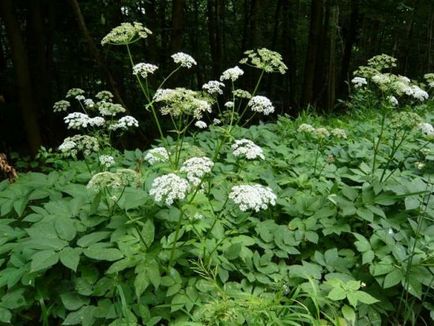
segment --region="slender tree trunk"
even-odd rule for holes
[[[327,77],[328,75],[327,90],[327,94],[326,107],[329,111],[333,109],[335,105],[336,101],[336,75],[337,71],[336,62],[337,31],[337,29],[339,22],[339,9],[336,0],[333,0],[331,4],[330,15],[329,27],[330,35],[330,46],[328,62],[328,70]]]
[[[407,75],[408,71],[410,52],[411,45],[413,44],[412,39],[414,28],[416,12],[418,8],[419,0],[413,0],[412,7],[413,7],[413,11],[410,19],[407,26],[405,41],[402,52],[403,54],[403,60],[400,62],[403,62],[403,70],[405,75]]]
[[[213,78],[215,78],[221,73],[222,67],[222,42],[220,21],[221,9],[216,0],[207,0],[208,25],[209,41],[210,46],[212,63],[213,73]]]
[[[170,46],[171,52],[175,52],[181,49],[183,44],[183,32],[185,21],[185,12],[184,14],[186,0],[173,0],[172,11],[172,25],[171,44]]]
[[[33,92],[27,55],[24,43],[17,19],[14,10],[13,5],[11,0],[0,0],[0,13],[3,18],[10,45],[12,58],[16,74],[16,80],[19,92],[21,112],[28,143],[32,153],[36,153],[42,142],[35,104],[35,100]]]
[[[350,77],[349,70],[353,47],[356,42],[357,38],[357,32],[359,24],[359,0],[351,0],[351,12],[349,26],[347,32],[345,33],[344,48],[342,56],[341,67],[339,82],[339,95],[343,96],[349,93],[350,81]]]
[[[321,29],[322,14],[323,0],[312,0],[311,7],[310,26],[307,52],[304,72],[303,93],[303,104],[307,105],[313,103],[314,87],[314,82],[315,78],[316,68],[318,53],[318,47],[320,39]]]
[[[433,32],[434,26],[434,6],[431,2],[430,6],[430,10],[428,27],[427,36],[427,65],[425,69],[425,71],[431,71],[432,63],[433,58],[432,57]]]
[[[104,74],[113,92],[113,94],[118,102],[125,106],[125,104],[119,92],[116,82],[104,61],[93,39],[88,30],[79,4],[77,0],[68,0],[80,30],[87,43],[90,54],[93,56],[97,64]]]

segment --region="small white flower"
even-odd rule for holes
[[[86,114],[79,112],[73,112],[64,117],[64,121],[67,126],[68,129],[79,129],[88,127],[90,125],[91,118]]]
[[[84,101],[84,105],[88,108],[90,109],[94,107],[95,105],[94,101],[91,99],[85,99]]]
[[[244,74],[244,71],[237,66],[233,67],[226,70],[225,70],[220,77],[220,81],[228,80],[235,81],[241,76]]]
[[[164,162],[169,160],[169,154],[165,148],[163,147],[155,147],[157,148],[149,149],[144,158],[150,165],[153,165],[160,162]]]
[[[399,104],[399,102],[395,96],[390,95],[390,96],[387,97],[388,102],[393,106],[398,106]]]
[[[158,177],[153,181],[149,194],[153,197],[156,202],[163,202],[169,206],[173,204],[176,199],[182,200],[185,199],[190,187],[188,181],[180,177],[173,173],[172,173]]]
[[[62,154],[66,156],[75,157],[80,152],[87,156],[94,152],[99,152],[99,146],[98,141],[95,137],[84,135],[73,135],[75,136],[65,138],[62,144],[58,148],[62,153]]]
[[[363,85],[367,85],[367,81],[366,78],[360,77],[354,77],[351,81],[354,85],[355,88],[359,88],[363,86]]]
[[[125,116],[121,118],[117,121],[117,122],[109,126],[109,129],[112,130],[119,130],[117,129],[126,130],[130,128],[128,127],[138,127],[139,125],[138,121],[133,117],[131,116]]]
[[[174,61],[174,63],[179,64],[181,67],[190,68],[195,65],[197,65],[197,63],[194,58],[187,54],[182,52],[177,52],[179,53],[176,53],[171,56]]]
[[[217,94],[223,94],[223,90],[220,88],[224,87],[224,84],[218,81],[213,80],[204,84],[202,87],[203,90],[212,95]]]
[[[429,123],[420,123],[418,126],[422,133],[428,136],[433,136],[434,134],[434,127]]]
[[[234,156],[239,157],[244,157],[249,160],[257,159],[258,158],[265,159],[262,148],[260,147],[250,140],[246,139],[239,139],[241,140],[236,140],[234,144],[231,146],[233,153]]]
[[[204,129],[207,128],[207,124],[203,121],[200,120],[196,122],[195,125],[196,127],[200,129]]]
[[[313,133],[315,130],[315,129],[312,125],[304,123],[300,125],[297,130],[299,132]]]
[[[419,87],[415,85],[413,86],[412,87],[412,96],[416,99],[420,101],[424,101],[428,99],[429,98],[429,94],[425,91],[423,90]]]
[[[111,102],[114,97],[114,96],[110,91],[105,90],[98,92],[95,96],[95,98],[99,99],[101,101],[106,101]]]
[[[213,119],[213,124],[216,125],[220,125],[221,124],[221,120],[220,120],[216,118]]]
[[[99,127],[103,126],[105,123],[105,119],[102,117],[96,116],[98,117],[90,118],[89,121],[89,125]]]
[[[86,98],[82,95],[79,95],[75,96],[75,99],[79,101],[84,101],[85,99]]]
[[[146,63],[137,63],[133,68],[133,75],[139,75],[143,78],[147,78],[147,76],[154,73],[158,68],[157,66],[152,64]]]
[[[53,112],[62,112],[67,111],[67,110],[71,105],[69,101],[64,100],[60,100],[60,101],[55,102],[53,106]]]
[[[274,107],[271,102],[267,97],[263,96],[254,96],[249,100],[248,105],[251,109],[252,111],[262,113],[265,115],[269,115],[269,114],[274,112]]]
[[[67,98],[74,97],[74,98],[79,95],[83,95],[85,93],[84,90],[83,90],[79,88],[73,88],[69,90],[68,89],[66,96]]]
[[[229,197],[234,203],[238,205],[241,211],[246,211],[250,209],[257,212],[263,209],[263,210],[267,209],[269,205],[275,206],[277,197],[274,193],[271,188],[263,186],[259,184],[255,184],[253,185],[244,185],[236,186],[232,187]]]
[[[189,182],[191,182],[194,186],[198,186],[200,184],[201,180],[205,174],[210,173],[214,165],[213,161],[206,157],[193,157],[184,162],[179,172],[183,172],[187,174],[187,178]]]
[[[416,169],[421,170],[425,167],[425,163],[421,162],[416,162],[415,165]]]
[[[335,128],[331,130],[331,134],[337,138],[342,139],[346,139],[347,137],[346,131],[343,129],[337,128]]]
[[[224,105],[226,108],[231,109],[234,107],[234,102],[232,101],[227,101]]]
[[[330,132],[325,128],[321,127],[320,128],[316,128],[314,131],[314,135],[315,135],[319,138],[328,138],[330,136]]]
[[[106,167],[107,168],[111,167],[111,166],[115,165],[115,161],[113,157],[114,156],[106,155],[100,155],[99,157],[99,161],[101,165]]]
[[[97,104],[99,112],[102,116],[114,116],[119,113],[125,112],[126,110],[122,105],[113,103],[105,100],[100,100]]]

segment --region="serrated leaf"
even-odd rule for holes
[[[60,295],[62,303],[67,310],[71,310],[73,311],[78,309],[89,302],[89,298],[83,297],[75,293],[67,292],[68,293],[63,293]]]
[[[63,249],[60,253],[60,260],[63,265],[68,268],[69,268],[75,272],[77,271],[77,267],[80,259],[80,255],[82,251],[80,248],[72,248],[68,247]]]
[[[67,217],[60,217],[55,220],[55,228],[59,238],[63,239],[67,241],[70,241],[74,239],[76,235],[76,229],[72,219],[71,219]]]
[[[120,259],[124,257],[122,253],[119,249],[113,248],[106,248],[102,246],[99,244],[95,244],[85,249],[84,249],[83,253],[88,257],[96,260],[115,261]]]
[[[343,315],[345,319],[353,323],[354,323],[356,319],[356,315],[354,309],[351,307],[347,305],[344,305],[341,310]]]
[[[329,298],[334,301],[340,301],[345,299],[347,295],[346,291],[343,288],[339,287],[335,287],[329,292],[328,297]]]

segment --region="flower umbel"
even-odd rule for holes
[[[188,191],[190,187],[188,181],[185,179],[180,177],[173,173],[172,173],[155,178],[153,182],[151,188],[149,192],[150,196],[153,197],[156,202],[164,202],[168,206],[172,205],[175,200],[181,200],[185,199]]]
[[[198,186],[200,184],[201,180],[205,174],[210,173],[214,164],[212,160],[206,157],[193,157],[184,162],[180,170],[182,172],[186,173],[188,181],[192,183],[194,186]]]
[[[235,143],[231,146],[233,151],[233,155],[237,157],[243,157],[249,160],[257,159],[258,158],[265,159],[262,148],[260,147],[250,140],[246,139],[239,139],[241,140],[236,140]]]
[[[229,197],[234,203],[238,205],[241,211],[253,210],[257,212],[261,210],[267,209],[270,205],[275,206],[277,197],[274,193],[271,188],[263,186],[259,184],[255,184],[253,185],[246,185],[234,186],[230,192]]]

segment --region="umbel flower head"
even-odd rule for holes
[[[75,136],[65,138],[62,144],[58,148],[62,153],[63,155],[71,157],[76,157],[78,153],[82,153],[86,156],[89,156],[91,153],[99,151],[99,145],[98,141],[95,137],[84,135],[73,135]]]
[[[260,147],[250,140],[246,139],[239,139],[241,140],[236,140],[234,144],[230,147],[232,147],[233,155],[237,157],[243,157],[249,160],[257,159],[258,158],[265,159],[262,148]]]
[[[238,206],[241,211],[253,210],[257,212],[261,210],[267,209],[270,205],[275,206],[277,197],[274,193],[271,188],[263,186],[259,184],[255,184],[253,185],[241,185],[232,187],[229,197]]]
[[[111,101],[102,100],[96,103],[96,105],[100,114],[103,116],[110,116],[112,117],[118,114],[118,113],[122,113],[126,111],[126,110],[122,105],[110,102]]]
[[[109,126],[109,130],[127,130],[131,127],[138,127],[139,125],[138,121],[133,117],[131,116],[125,116],[121,118],[117,121],[118,122],[112,124]]]
[[[125,45],[133,43],[137,41],[142,38],[144,39],[153,33],[149,29],[144,27],[142,23],[136,22],[131,23],[122,23],[121,25],[114,28],[102,39],[101,44],[103,45],[107,44],[118,45]]]
[[[315,130],[315,129],[312,125],[304,123],[303,123],[298,127],[297,131],[299,132],[303,132],[312,134]]]
[[[146,155],[144,157],[145,160],[151,165],[162,162],[165,162],[169,160],[169,154],[165,148],[163,147],[157,147],[147,151]]]
[[[233,82],[237,80],[238,78],[244,74],[244,71],[237,66],[234,67],[226,70],[225,70],[220,77],[220,81],[229,80],[230,80]]]
[[[223,90],[220,88],[224,87],[224,84],[218,81],[212,80],[203,85],[202,88],[205,91],[209,94],[211,95],[215,95],[217,94],[221,95],[223,94]]]
[[[263,96],[254,96],[249,100],[248,105],[251,109],[252,111],[262,113],[265,115],[269,115],[269,114],[274,112],[274,107],[271,102],[267,97]]]
[[[158,68],[157,66],[152,64],[146,63],[137,63],[133,68],[133,75],[139,75],[143,78],[147,78],[147,76],[154,73]]]
[[[154,198],[155,202],[164,203],[168,206],[172,205],[175,200],[181,200],[185,199],[190,187],[188,181],[185,179],[180,177],[173,173],[171,173],[155,178],[152,184],[149,192],[150,196]]]
[[[53,106],[53,112],[63,112],[67,111],[67,110],[71,105],[69,101],[65,100],[62,100],[55,102]]]
[[[114,96],[111,92],[106,90],[103,90],[99,92],[95,95],[95,99],[96,98],[101,101],[111,102],[113,100]]]
[[[425,135],[429,137],[433,137],[434,135],[434,127],[429,123],[420,123],[418,126],[419,130]]]
[[[197,186],[200,184],[201,180],[206,174],[210,173],[214,165],[213,161],[206,157],[194,157],[185,161],[181,167],[180,172],[183,172],[187,174],[187,180],[195,186]]]
[[[366,78],[357,76],[355,77],[350,81],[354,84],[355,89],[356,88],[359,88],[365,85],[367,85],[367,81]]]
[[[265,48],[254,50],[249,50],[244,53],[248,56],[240,61],[240,63],[245,64],[249,64],[268,73],[274,72],[278,72],[284,74],[288,68],[284,63],[281,55],[277,52],[269,50]]]
[[[115,165],[115,160],[113,156],[109,155],[100,155],[99,157],[99,161],[101,165],[107,168],[111,167],[111,166]]]
[[[188,69],[195,65],[197,65],[197,63],[193,57],[187,54],[182,52],[177,52],[179,53],[176,53],[171,56],[175,64],[179,64],[181,67],[188,68]]]

